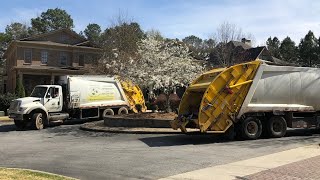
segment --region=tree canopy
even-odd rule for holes
[[[305,36],[303,39],[301,39],[299,46],[299,55],[302,65],[306,66],[315,67],[319,65],[318,53],[318,41],[313,32],[311,31],[309,31]]]
[[[280,49],[281,58],[284,60],[288,62],[294,63],[298,63],[298,48],[296,47],[295,42],[291,40],[291,38],[287,36],[286,38],[282,40],[281,44],[279,49]]]
[[[101,45],[100,44],[101,28],[100,25],[93,23],[92,24],[88,24],[88,25],[84,31],[84,34],[87,39],[97,45]]]
[[[73,20],[69,14],[64,10],[57,8],[53,9],[49,9],[45,12],[42,12],[40,16],[35,18],[32,18],[31,21],[32,28],[38,32],[43,33],[64,28],[72,29],[74,27]]]
[[[267,43],[267,47],[270,52],[273,56],[277,58],[281,58],[280,49],[280,42],[278,38],[276,37],[272,37],[274,38],[269,37],[267,40],[266,45]]]

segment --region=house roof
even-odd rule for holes
[[[230,43],[235,47],[241,46],[243,49],[250,49],[251,47],[251,46],[242,42],[238,41],[232,41],[228,42]]]
[[[19,40],[22,41],[26,41],[37,40],[39,38],[47,36],[60,32],[64,32],[84,42],[89,40],[87,40],[87,39],[81,36],[74,31],[70,29],[65,28],[61,28],[63,29],[60,29],[52,31],[45,33],[38,34],[25,38]]]
[[[18,43],[30,44],[39,45],[57,46],[63,47],[67,47],[80,48],[87,49],[102,50],[99,48],[90,47],[86,46],[82,46],[77,44],[76,45],[72,45],[60,43],[58,43],[50,41],[15,41]]]
[[[281,65],[296,66],[295,64],[282,60],[273,56],[272,55],[273,62],[276,64]]]
[[[265,48],[265,46],[260,46],[262,47],[259,47],[247,49],[244,51],[240,53],[239,52],[238,61],[242,62],[245,61],[251,61],[257,59],[262,52]]]

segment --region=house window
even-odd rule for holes
[[[24,62],[30,64],[32,59],[32,50],[30,49],[25,49],[24,52]]]
[[[81,54],[79,56],[79,66],[84,66],[84,56],[85,55]]]
[[[47,64],[48,60],[48,52],[44,50],[42,51],[41,52],[41,63],[43,64]]]
[[[63,52],[61,52],[60,55],[60,64],[66,66],[67,64],[67,53]]]

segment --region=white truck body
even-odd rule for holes
[[[281,137],[285,135],[287,128],[320,128],[320,68],[283,66],[275,65],[270,62],[258,60],[239,64],[226,68],[214,69],[203,74],[191,83],[184,94],[181,100],[178,117],[171,124],[172,128],[176,129],[180,128],[182,132],[187,132],[186,127],[199,128],[201,132],[223,133],[230,137],[238,136],[247,139],[256,139],[263,135],[271,137]]]
[[[61,78],[66,80],[70,95],[70,99],[69,108],[88,108],[106,106],[128,106],[128,101],[119,82],[113,78],[105,76],[69,76]]]
[[[289,111],[298,112],[311,112],[320,111],[320,69],[316,68],[302,67],[280,66],[270,65],[264,63],[260,65],[249,91],[241,108],[237,116],[238,119],[244,114],[250,112],[291,112]]]
[[[15,119],[15,124],[19,127],[24,127],[26,124],[31,122],[36,129],[40,129],[51,121],[58,121],[65,120],[69,118],[73,118],[82,119],[103,117],[108,115],[128,113],[131,107],[119,81],[112,77],[106,76],[84,76],[62,76],[60,79],[59,85],[40,85],[36,86],[30,96],[30,97],[21,98],[17,99],[12,102],[8,111],[10,118]],[[36,121],[39,125],[35,124]]]

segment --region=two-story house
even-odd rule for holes
[[[101,49],[95,47],[86,39],[69,29],[61,29],[51,32],[37,35],[23,39],[12,41],[4,55],[6,59],[6,67],[4,75],[3,88],[4,86],[6,92],[14,92],[18,80],[22,81],[27,94],[31,93],[34,86],[40,84],[53,84],[59,82],[59,77],[65,75],[80,75],[88,73],[88,71],[97,60],[101,53]]]

